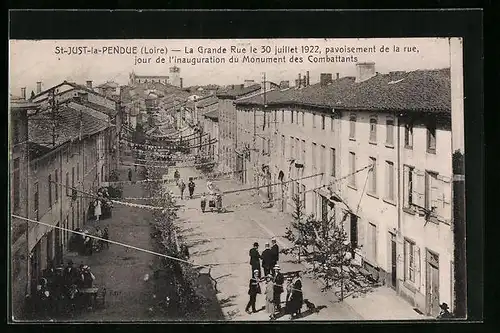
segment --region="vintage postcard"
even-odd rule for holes
[[[10,40],[9,129],[10,169],[10,306],[13,321],[89,322],[220,321],[320,321],[407,320],[463,318],[466,310],[464,181],[463,164],[464,148],[462,39],[458,38],[389,38],[385,39],[268,39],[130,40]]]

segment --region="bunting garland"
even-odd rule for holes
[[[188,149],[199,148],[205,146],[214,144],[218,142],[218,140],[214,138],[208,142],[202,143],[201,145],[189,146],[183,146],[181,145],[173,146],[169,148],[158,148],[159,146],[152,145],[138,144],[127,141],[123,139],[122,138],[121,143],[123,143],[136,150],[136,151],[151,152],[149,151],[158,152],[169,152],[173,151],[177,149]]]

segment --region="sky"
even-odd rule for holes
[[[65,80],[84,84],[86,80],[92,80],[95,85],[108,81],[114,81],[120,84],[127,84],[131,70],[140,75],[169,75],[169,68],[175,64],[168,63],[169,56],[186,57],[206,57],[214,55],[225,59],[225,63],[199,64],[177,64],[185,87],[195,85],[215,84],[222,85],[243,83],[246,78],[260,82],[265,71],[267,80],[278,83],[282,80],[289,80],[292,86],[299,73],[304,74],[309,70],[311,84],[318,82],[321,73],[339,73],[341,77],[356,74],[355,62],[344,62],[314,63],[307,60],[308,55],[302,46],[311,46],[311,50],[321,52],[311,55],[324,58],[327,47],[331,50],[330,57],[337,56],[357,57],[357,62],[375,62],[376,71],[382,73],[401,70],[433,69],[450,67],[450,47],[448,38],[406,38],[404,39],[256,39],[154,40],[10,40],[9,60],[10,94],[19,95],[22,87],[26,87],[28,94],[36,89],[36,81],[42,81],[42,89],[46,89]],[[168,54],[159,56],[165,58],[167,63],[155,63],[157,55],[137,55],[141,59],[151,57],[151,64],[136,64],[136,55],[105,54],[86,54],[82,55],[56,54],[56,48],[68,49],[76,46],[85,46],[103,50],[103,47],[136,47],[140,51],[141,47],[166,49]],[[274,56],[275,48],[285,46],[289,49],[285,55],[286,63],[270,64],[260,64],[242,63],[244,54],[229,54],[231,45],[249,51],[250,46],[258,51],[271,50],[270,54],[245,54],[259,56]],[[377,52],[353,53],[341,53],[338,47],[374,47]],[[208,48],[226,47],[227,54],[200,54],[197,47]],[[289,62],[289,57],[294,56],[303,57],[304,63]],[[240,58],[239,63],[228,63],[231,55]],[[193,48],[193,54],[185,54],[185,49]],[[382,46],[387,47],[390,52],[380,52]],[[290,53],[290,49],[296,47],[299,53]],[[395,46],[399,46],[401,52],[393,52]],[[410,48],[410,52],[403,52],[404,47]]]

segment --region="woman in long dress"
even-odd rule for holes
[[[94,213],[97,222],[99,221],[101,214],[102,216],[101,204],[101,200],[99,199],[97,199],[94,204]]]
[[[269,313],[269,317],[271,320],[275,319],[275,314],[274,297],[274,285],[272,281],[272,276],[267,274],[266,279],[266,287],[265,291],[266,303],[266,312]]]

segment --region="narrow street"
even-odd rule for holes
[[[263,309],[265,303],[264,296],[260,294],[257,299],[257,308],[262,310],[255,314],[248,314],[244,311],[248,298],[247,292],[251,269],[249,263],[248,251],[256,240],[259,244],[259,251],[263,251],[265,242],[269,242],[272,236],[276,236],[281,249],[285,240],[282,236],[284,232],[280,227],[283,223],[275,223],[276,214],[271,214],[260,207],[259,198],[254,195],[255,191],[246,191],[224,196],[223,207],[242,204],[242,206],[228,209],[226,213],[207,212],[201,213],[199,199],[186,199],[179,202],[184,205],[179,214],[180,218],[178,222],[183,231],[179,236],[190,246],[191,258],[194,264],[213,265],[211,275],[217,282],[218,298],[223,310],[226,320],[268,320],[268,316]],[[303,284],[304,298],[310,300],[321,310],[317,313],[312,314],[305,311],[299,320],[358,320],[362,318],[346,304],[337,302],[332,293],[321,293],[318,283],[303,275]],[[294,263],[292,257],[280,254],[280,265],[283,272],[301,270],[305,268],[300,264]],[[223,180],[214,182],[221,190],[243,188],[236,181]],[[182,177],[186,180],[191,176],[199,175],[198,171],[191,168],[179,168]],[[195,193],[206,191],[206,180],[199,180]],[[175,194],[179,193],[175,185],[169,185]],[[277,320],[289,320],[287,315]],[[282,302],[286,295],[282,294]]]
[[[108,321],[131,321],[152,320],[151,316],[148,312],[148,308],[152,305],[153,286],[151,280],[144,281],[145,274],[152,276],[155,256],[144,252],[138,251],[114,244],[110,244],[109,249],[105,249],[90,256],[76,256],[70,253],[64,262],[71,258],[77,267],[81,263],[89,265],[96,278],[95,285],[101,287],[105,287],[107,291],[105,308],[81,312],[73,319],[85,321],[100,321],[104,319]],[[127,207],[120,205],[114,205],[113,214],[111,218],[99,222],[100,228],[109,227],[109,239],[149,250],[153,249],[150,234],[149,222],[152,217],[152,212],[143,209]],[[140,184],[123,184],[123,196],[144,197],[144,192]],[[120,173],[120,179],[126,179],[127,175],[125,167]],[[93,227],[97,223],[90,221],[88,227]]]

